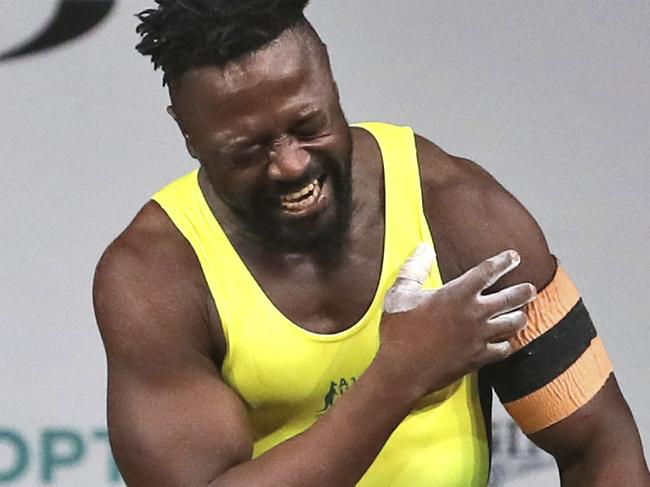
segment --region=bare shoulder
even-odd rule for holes
[[[146,350],[143,344],[162,347],[165,340],[174,341],[178,346],[186,343],[210,355],[213,341],[208,328],[208,296],[198,261],[191,248],[157,203],[151,201],[142,208],[128,227],[106,249],[97,266],[93,288],[93,297],[98,324],[110,359],[113,354],[127,351],[133,343],[138,343],[144,354]]]
[[[425,212],[435,243],[444,280],[452,279],[487,258],[507,249],[516,249],[522,257],[522,264],[498,283],[497,288],[523,282],[530,282],[541,290],[552,278],[556,268],[555,260],[550,253],[544,234],[533,217],[519,201],[479,165],[469,160],[451,155],[421,136],[416,136],[416,140]]]

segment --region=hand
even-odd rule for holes
[[[376,360],[378,366],[383,367],[383,375],[396,387],[406,387],[419,397],[449,385],[464,375],[487,364],[504,359],[511,353],[511,347],[507,339],[526,326],[526,315],[519,309],[536,298],[536,289],[532,284],[524,283],[509,287],[490,295],[481,294],[520,263],[520,256],[513,250],[506,251],[486,260],[456,279],[435,290],[422,290],[436,256],[431,246],[421,245],[404,265],[394,285],[386,294],[381,329],[381,344]]]

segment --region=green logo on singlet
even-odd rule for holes
[[[336,398],[340,396],[352,386],[356,381],[357,377],[353,376],[348,379],[344,378],[343,377],[336,381],[332,380],[330,383],[329,390],[325,394],[323,399],[324,405],[322,409],[317,412],[317,416],[322,414],[326,412],[330,408],[331,408],[336,400]]]

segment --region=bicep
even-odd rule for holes
[[[416,145],[420,170],[425,214],[435,243],[444,280],[449,281],[483,261],[505,250],[514,249],[521,255],[521,265],[503,277],[489,292],[494,292],[517,283],[530,282],[539,290],[551,280],[555,269],[555,262],[542,231],[534,218],[521,203],[486,171],[474,162],[447,154],[432,143],[420,136],[416,136]]]
[[[207,358],[196,358],[188,361],[167,363],[163,368],[158,364],[139,364],[136,369],[125,363],[109,363],[108,412],[109,435],[115,459],[128,485],[205,485],[212,479],[232,466],[250,459],[252,442],[244,408],[240,399],[218,376]]]

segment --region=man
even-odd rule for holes
[[[158,7],[140,14],[141,51],[162,67],[172,102],[168,110],[179,126],[190,154],[200,162],[200,168],[159,191],[108,249],[98,265],[94,293],[97,317],[108,357],[108,425],[114,455],[128,486],[331,486],[352,485],[373,486],[486,485],[489,472],[489,399],[492,386],[531,439],[556,457],[563,485],[650,485],[650,479],[635,424],[611,372],[610,363],[575,287],[550,253],[540,229],[523,207],[479,166],[448,154],[407,128],[375,123],[349,127],[343,114],[325,48],[303,14],[306,1],[158,0]]]

